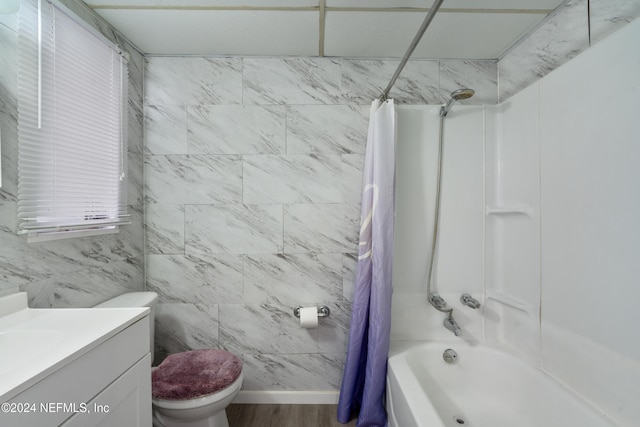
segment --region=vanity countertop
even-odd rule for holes
[[[149,314],[149,308],[106,308],[32,309],[27,307],[27,293],[16,293],[0,299],[0,402],[6,402],[31,386],[94,348]]]

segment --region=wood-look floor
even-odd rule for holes
[[[281,405],[277,404],[232,404],[226,410],[230,427],[343,427],[356,426],[356,420],[352,420],[347,424],[342,424],[337,421],[336,417],[337,405],[325,405],[303,404],[299,405],[285,404]]]

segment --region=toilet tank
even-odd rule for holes
[[[139,307],[150,307],[150,349],[152,363],[154,356],[154,342],[155,320],[155,309],[158,299],[157,293],[153,292],[133,292],[123,294],[99,304],[94,307],[97,308],[116,308]]]

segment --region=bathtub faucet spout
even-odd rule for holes
[[[451,312],[450,312],[443,322],[443,324],[446,328],[447,329],[454,333],[455,336],[459,336],[463,333],[461,329],[453,317]]]

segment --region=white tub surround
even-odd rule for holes
[[[638,259],[640,255],[640,230],[636,221],[640,214],[640,198],[636,183],[640,181],[640,149],[637,120],[640,109],[640,51],[636,48],[640,35],[640,20],[635,20],[496,107],[488,107],[487,129],[494,128],[495,135],[488,133],[486,155],[486,205],[495,208],[486,215],[485,287],[487,299],[484,309],[487,341],[505,343],[526,360],[564,384],[623,426],[635,426],[640,415],[640,331],[636,326],[640,320],[636,304],[640,297]]]
[[[640,237],[637,219],[640,215],[640,198],[635,183],[640,181],[637,116],[640,111],[640,51],[635,48],[640,37],[640,20],[633,21],[497,106],[456,107],[447,119],[444,144],[443,218],[442,245],[437,262],[439,292],[452,305],[463,291],[483,300],[479,311],[457,306],[454,314],[464,333],[460,339],[442,327],[442,319],[426,302],[425,278],[435,179],[436,114],[416,107],[399,113],[398,151],[398,188],[392,339],[394,349],[413,341],[463,343],[484,342],[506,346],[541,374],[550,376],[620,426],[635,426],[640,415],[640,328],[636,303],[640,298],[638,259],[640,255]]]

